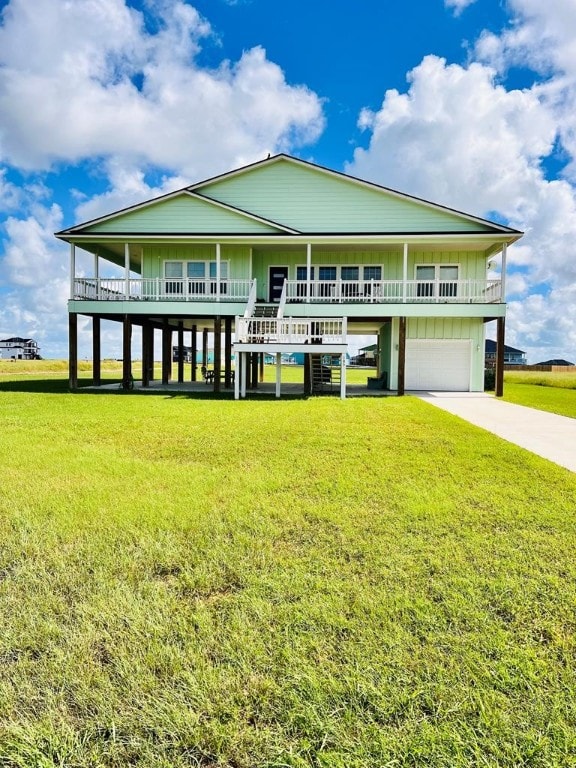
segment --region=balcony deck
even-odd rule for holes
[[[285,285],[285,304],[393,304],[406,303],[429,304],[493,304],[502,302],[501,280],[464,280],[432,281],[410,280],[331,281],[304,281],[286,280]],[[150,278],[76,278],[73,282],[72,300],[106,302],[123,301],[176,302],[248,302],[255,281],[250,279],[237,279],[205,280]]]

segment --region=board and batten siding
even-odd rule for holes
[[[164,277],[164,261],[203,261],[207,262],[216,261],[216,251],[214,245],[170,244],[162,245],[145,245],[143,252],[143,269],[142,276],[148,278]],[[249,246],[231,245],[222,245],[221,250],[221,260],[229,262],[229,278],[246,279],[250,278],[250,250]]]
[[[206,196],[303,232],[444,232],[487,232],[491,229],[483,224],[435,207],[379,189],[374,189],[344,178],[330,175],[320,170],[300,166],[284,160],[201,186],[198,190]]]
[[[169,234],[184,233],[253,233],[258,234],[277,233],[278,229],[272,226],[205,201],[186,193],[167,200],[162,200],[119,215],[86,228],[85,232],[94,233],[165,233]]]
[[[487,258],[485,252],[476,250],[472,251],[409,251],[408,266],[408,279],[415,279],[416,266],[429,264],[452,265],[459,265],[459,279],[482,280],[487,279]]]
[[[482,318],[467,318],[463,317],[441,318],[420,317],[407,319],[406,338],[410,340],[424,339],[447,340],[471,340],[471,391],[483,391],[484,387],[484,323]],[[390,377],[392,389],[398,388],[398,359],[397,354],[392,354]],[[399,339],[399,318],[392,318],[392,336],[394,345],[398,345]]]

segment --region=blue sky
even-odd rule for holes
[[[19,335],[37,338],[46,357],[66,356],[67,248],[53,238],[53,231],[281,151],[475,214],[491,217],[527,232],[525,238],[510,251],[507,342],[527,351],[530,362],[551,357],[576,358],[576,5],[573,0],[410,0],[402,3],[385,0],[188,0],[3,0],[0,10],[0,337]],[[119,356],[120,336],[112,326],[104,336],[104,355]],[[89,354],[88,327],[80,332],[81,352]]]

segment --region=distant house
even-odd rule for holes
[[[537,365],[544,366],[574,366],[574,363],[568,361],[563,359],[553,359],[537,363]]]
[[[524,351],[505,345],[504,346],[504,365],[527,365],[526,355]],[[497,343],[493,340],[487,339],[485,342],[485,368],[495,368],[496,364]]]
[[[354,365],[367,366],[377,366],[378,346],[377,344],[373,344],[360,349],[359,348],[358,355],[352,358],[352,362]]]
[[[214,353],[213,349],[196,349],[196,364],[212,364],[214,360]],[[192,363],[194,355],[194,352],[192,346],[182,346],[183,359],[185,363]],[[180,350],[180,346],[172,346],[172,359],[174,363],[179,362]],[[204,354],[206,359],[202,358]]]
[[[36,341],[29,338],[12,337],[6,339],[0,340],[0,359],[25,360],[33,360],[40,359],[39,347]]]

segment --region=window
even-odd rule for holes
[[[382,280],[382,270],[381,266],[364,266],[363,271],[363,280]]]
[[[440,281],[439,288],[439,296],[444,297],[456,297],[457,293],[458,266],[451,265],[439,266],[439,277]]]
[[[165,293],[172,295],[183,294],[183,263],[174,261],[175,262],[165,262],[164,268],[166,280],[165,283]]]
[[[336,292],[337,268],[336,266],[320,266],[318,269],[318,278],[321,283],[318,287],[318,296],[323,298],[334,296]]]
[[[307,295],[307,266],[296,266],[296,280],[301,283],[296,286],[296,294],[297,298],[305,298]],[[314,267],[311,267],[310,272],[311,280],[314,280]],[[313,287],[312,290],[313,293]]]
[[[209,292],[214,295],[217,293],[216,273],[218,264],[214,261],[164,261],[165,293],[173,295],[180,294],[185,294],[189,296],[201,296]],[[220,261],[220,294],[227,293],[228,261]]]
[[[437,296],[447,298],[452,298],[457,296],[457,285],[459,268],[458,265],[418,265],[416,268],[416,296],[422,298],[429,298]]]
[[[343,266],[341,269],[342,291],[342,298],[352,298],[358,296],[359,290],[359,267],[355,266]]]
[[[188,291],[190,295],[202,295],[206,292],[205,273],[205,262],[188,262],[187,265],[188,287]]]

